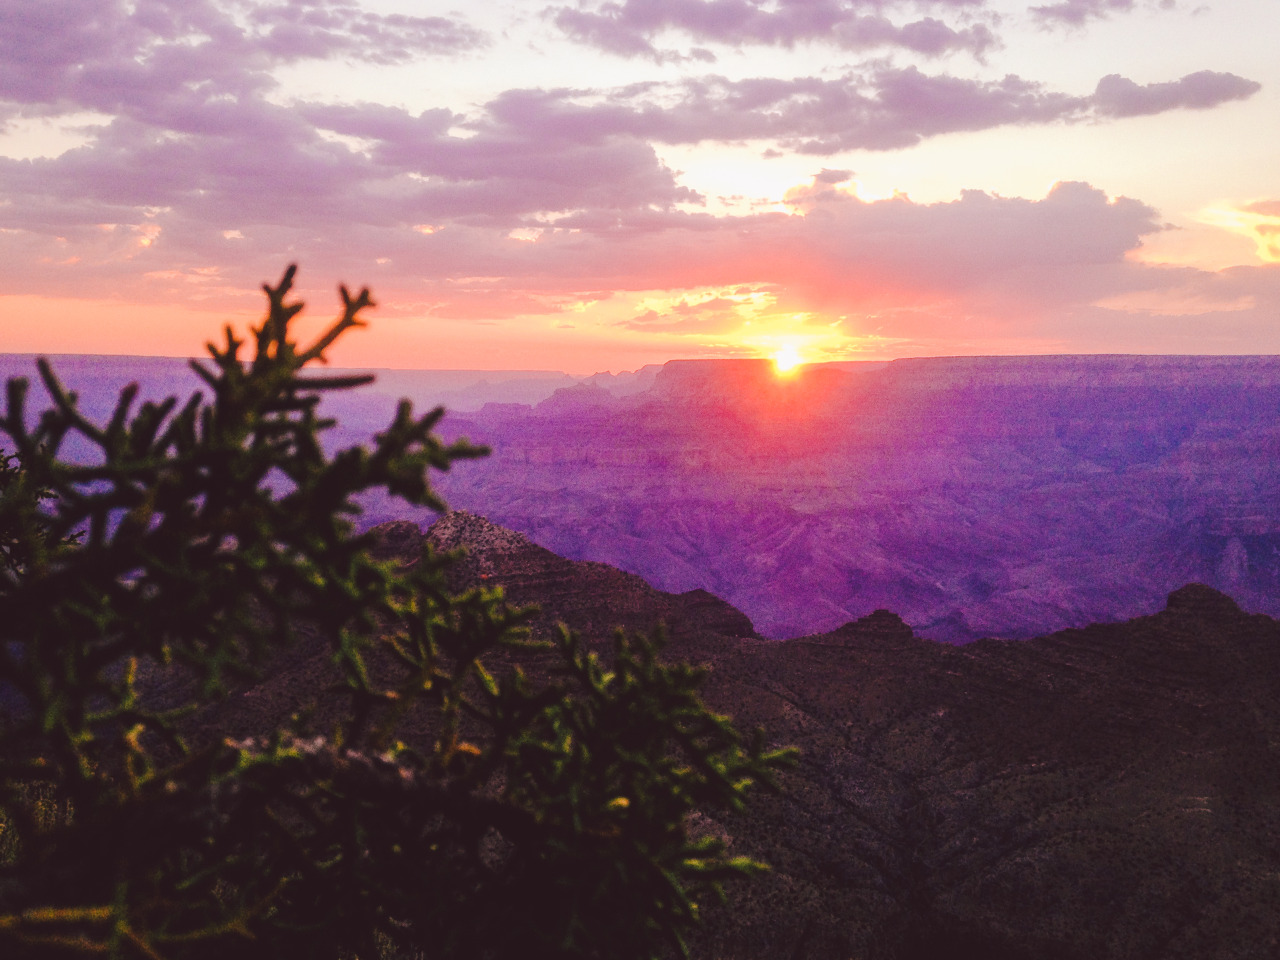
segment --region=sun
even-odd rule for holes
[[[780,347],[773,355],[773,360],[777,372],[784,375],[792,373],[805,362],[798,348],[793,343]]]

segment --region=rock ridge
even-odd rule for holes
[[[551,631],[562,620],[593,644],[606,644],[616,625],[639,631],[666,620],[674,640],[666,655],[706,666],[705,700],[746,731],[759,725],[770,743],[800,746],[801,764],[783,777],[781,795],[758,792],[746,814],[717,815],[706,824],[741,854],[770,862],[774,868],[751,885],[734,889],[725,908],[709,905],[693,954],[759,960],[792,955],[818,960],[915,960],[943,956],[1004,960],[1121,960],[1158,955],[1163,960],[1242,960],[1275,955],[1280,933],[1277,811],[1280,807],[1280,624],[1264,615],[1245,615],[1230,597],[1196,582],[1172,591],[1166,609],[1121,622],[1096,624],[1026,640],[982,640],[962,647],[917,637],[899,616],[881,607],[828,633],[783,642],[760,639],[743,614],[703,589],[668,594],[605,564],[567,560],[472,513],[441,516],[425,535],[414,523],[392,523],[372,531],[387,556],[410,563],[424,542],[468,551],[457,565],[455,587],[501,586],[514,603],[541,603],[534,631]],[[332,680],[330,650],[303,644],[287,652],[259,681],[227,698],[210,726],[220,737],[315,708],[321,722]],[[536,658],[519,663],[533,675],[548,665]]]

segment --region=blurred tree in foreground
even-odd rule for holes
[[[29,424],[26,380],[10,380],[2,429],[16,457],[0,463],[0,820],[0,953],[6,957],[102,954],[121,957],[374,957],[391,951],[434,957],[645,957],[678,948],[703,899],[726,879],[758,868],[686,829],[693,809],[739,808],[751,782],[767,782],[787,755],[745,740],[697,697],[698,671],[658,661],[656,642],[618,638],[608,670],[572,635],[561,637],[549,681],[534,682],[517,668],[487,669],[481,657],[522,644],[522,613],[506,608],[495,590],[449,595],[444,576],[449,559],[429,551],[408,567],[373,560],[351,524],[359,492],[382,486],[411,505],[441,509],[426,473],[485,452],[461,442],[446,446],[432,433],[442,411],[416,417],[406,401],[371,445],[325,454],[317,405],[324,392],[357,387],[372,378],[302,376],[372,301],[343,291],[343,315],[308,348],[290,339],[292,267],[268,294],[270,306],[247,361],[230,327],[208,365],[192,364],[210,393],[134,407],[137,385],[126,388],[105,427],[89,422],[43,360],[39,368],[54,405]],[[301,636],[328,646],[347,705],[338,724],[320,737],[297,721],[246,740],[193,737],[191,718]],[[58,456],[70,436],[94,452],[72,464]],[[429,732],[408,745],[400,739],[409,717]],[[176,705],[147,691],[183,691]]]

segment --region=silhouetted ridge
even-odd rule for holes
[[[727,838],[735,852],[769,861],[774,868],[749,888],[732,890],[727,907],[710,905],[693,955],[758,960],[795,956],[813,960],[933,960],[939,958],[1045,960],[1250,960],[1278,955],[1280,879],[1276,810],[1280,810],[1280,624],[1264,615],[1245,615],[1232,598],[1196,582],[1171,592],[1166,610],[1023,641],[985,640],[961,647],[916,637],[900,616],[881,607],[829,633],[776,642],[759,639],[744,614],[702,589],[672,595],[602,563],[569,561],[480,516],[460,511],[441,516],[426,534],[409,522],[374,528],[376,555],[412,563],[426,537],[437,549],[465,548],[453,586],[500,586],[515,605],[539,604],[532,631],[545,638],[564,621],[606,657],[615,626],[644,631],[665,621],[673,640],[667,655],[708,667],[703,695],[711,708],[732,715],[743,730],[761,726],[770,742],[801,747],[801,766],[784,776],[782,796],[758,795],[747,814],[701,818],[700,827]],[[318,729],[329,723],[334,676],[329,649],[302,641],[201,720],[205,738],[252,734],[295,713],[313,712]],[[510,651],[498,662],[537,675],[550,662],[526,651]]]
[[[891,611],[881,608],[854,621],[849,622],[829,635],[835,637],[854,637],[875,640],[910,640],[914,635],[911,627],[903,621],[899,615]]]
[[[1232,598],[1221,592],[1201,583],[1190,583],[1170,593],[1167,602],[1166,611],[1183,614],[1204,619],[1226,619],[1243,616],[1243,612]]]
[[[602,563],[570,561],[540,546],[522,534],[496,524],[479,515],[461,510],[442,514],[425,534],[412,522],[396,521],[373,527],[375,557],[409,562],[419,557],[424,539],[439,551],[461,550],[463,555],[450,572],[450,582],[457,590],[479,585],[502,588],[512,605],[536,605],[540,610],[532,624],[535,635],[547,636],[562,622],[592,640],[607,640],[616,628],[646,632],[662,623],[674,641],[705,635],[724,638],[757,637],[749,618],[730,604],[700,588],[676,595],[656,590],[643,579]]]

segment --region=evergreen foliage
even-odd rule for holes
[[[54,405],[30,422],[26,380],[10,380],[2,429],[17,459],[0,461],[0,763],[5,861],[0,864],[0,955],[18,956],[207,957],[650,957],[681,945],[701,901],[728,879],[760,868],[688,828],[694,809],[740,808],[749,783],[766,783],[789,755],[746,740],[698,699],[699,671],[659,660],[659,640],[617,638],[608,667],[567,631],[553,650],[521,654],[523,615],[490,589],[451,595],[444,580],[449,558],[428,550],[409,567],[375,560],[352,524],[360,492],[382,487],[411,505],[442,509],[427,473],[485,452],[464,442],[443,444],[434,433],[442,411],[417,416],[406,401],[372,445],[325,453],[320,397],[368,382],[368,377],[303,376],[373,302],[342,290],[343,314],[311,346],[290,339],[292,266],[274,288],[247,361],[231,328],[205,364],[192,363],[210,394],[135,405],[137,385],[126,388],[105,427],[86,420],[45,361],[39,369]],[[303,638],[328,645],[346,707],[332,729],[298,720],[243,740],[199,735],[201,713]],[[521,656],[555,657],[550,680],[535,681],[518,667]],[[71,462],[59,455],[71,439],[94,453]]]

